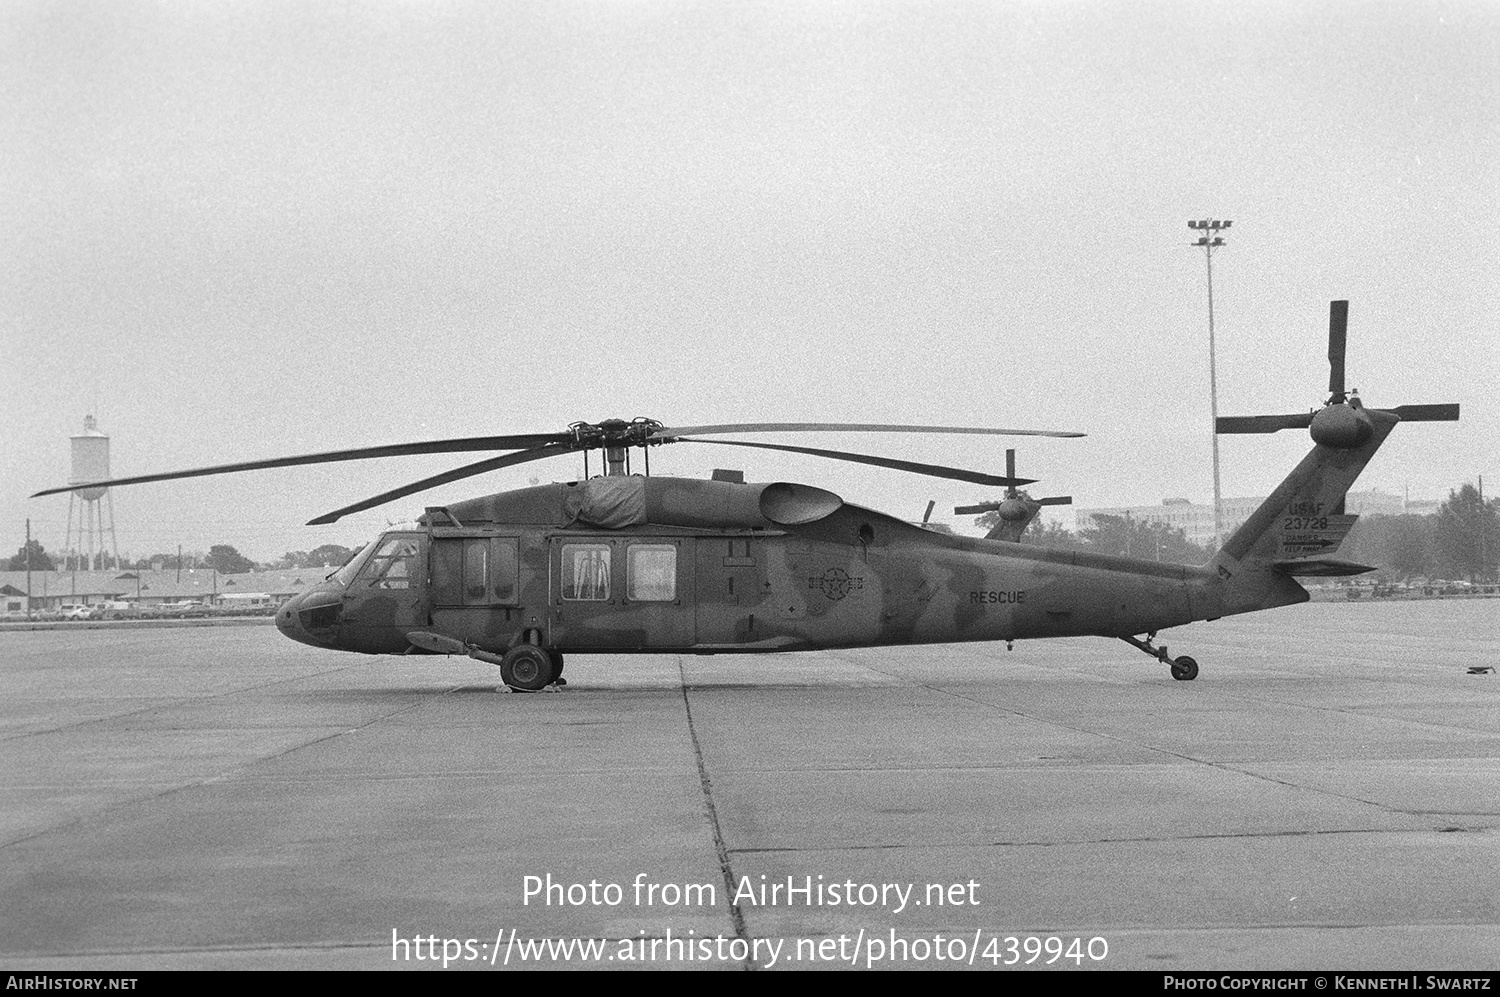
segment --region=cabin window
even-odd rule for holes
[[[518,540],[514,538],[492,538],[490,542],[489,567],[490,602],[515,606],[518,602],[518,569],[519,563]]]
[[[447,606],[461,605],[463,601],[464,569],[464,540],[437,538],[432,542],[430,592],[434,605]]]
[[[465,538],[436,538],[433,545],[431,591],[434,605],[451,606],[516,605],[518,589],[518,539],[511,537],[469,537]]]
[[[607,601],[610,597],[610,571],[611,551],[609,545],[595,544],[567,544],[562,547],[562,598],[566,600],[583,601]]]
[[[480,604],[487,602],[489,562],[489,541],[485,538],[465,540],[463,552],[463,601],[465,605]]]
[[[677,548],[673,545],[655,545],[637,544],[629,547],[627,554],[627,598],[633,601],[671,601],[675,600],[676,560]]]
[[[415,563],[419,548],[418,541],[412,537],[393,537],[382,544],[364,565],[360,577],[368,581],[368,587],[387,589],[406,589],[411,587],[411,581],[415,574]]]

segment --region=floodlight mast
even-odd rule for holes
[[[1217,422],[1217,400],[1214,317],[1212,285],[1212,250],[1225,246],[1225,241],[1219,233],[1232,226],[1231,220],[1201,219],[1188,221],[1188,227],[1202,233],[1193,245],[1204,247],[1207,264],[1209,336],[1212,459],[1213,471],[1215,548],[1220,547],[1223,542],[1222,507]]]

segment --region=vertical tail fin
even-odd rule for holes
[[[1381,410],[1362,410],[1372,429],[1367,439],[1353,447],[1339,447],[1318,443],[1266,500],[1232,535],[1210,563],[1233,574],[1245,563],[1274,566],[1288,574],[1313,575],[1355,574],[1370,569],[1332,559],[1357,518],[1344,512],[1345,494],[1401,418]]]

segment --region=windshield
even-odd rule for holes
[[[420,550],[419,537],[408,535],[388,534],[383,536],[374,554],[363,563],[356,576],[359,588],[407,589],[413,586],[417,577],[417,561]]]
[[[342,586],[347,587],[353,579],[360,568],[376,547],[376,543],[368,543],[354,553],[345,564],[330,574],[327,578],[336,580]]]

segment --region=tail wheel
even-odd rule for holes
[[[1175,659],[1171,665],[1171,673],[1174,679],[1181,681],[1190,681],[1196,678],[1198,674],[1198,664],[1192,657],[1182,656]]]
[[[522,644],[507,650],[500,663],[502,681],[507,686],[518,691],[536,692],[544,689],[554,678],[554,664],[548,652],[529,644]]]

